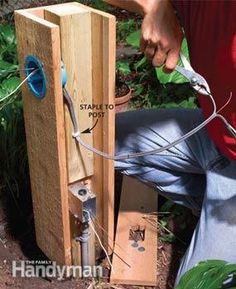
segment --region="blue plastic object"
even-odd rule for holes
[[[27,56],[25,62],[26,76],[29,76],[30,73],[35,70],[35,74],[34,72],[28,79],[27,82],[30,90],[31,90],[35,97],[41,99],[45,96],[46,92],[46,77],[44,71],[43,66],[40,60],[36,57],[32,55],[28,55],[30,56]]]
[[[62,83],[62,87],[64,87],[66,85],[67,81],[67,74],[63,63],[61,60],[61,69]]]
[[[30,73],[35,70],[35,74],[34,72],[28,79],[27,82],[30,90],[31,90],[35,97],[42,99],[46,94],[47,87],[47,83],[45,73],[43,67],[43,65],[40,60],[36,57],[32,55],[28,55],[30,56],[27,56],[25,62],[26,76],[29,76]],[[63,63],[61,60],[61,67],[62,87],[66,86],[67,80],[67,74]]]

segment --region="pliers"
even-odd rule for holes
[[[180,58],[183,64],[183,67],[178,65],[176,66],[175,70],[179,72],[181,74],[187,79],[188,79],[192,87],[199,93],[203,95],[209,95],[211,94],[209,86],[206,80],[201,75],[194,71],[194,70],[186,57],[181,53],[180,54]]]

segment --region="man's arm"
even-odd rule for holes
[[[124,9],[141,14],[144,18],[142,24],[140,44],[141,51],[145,54],[147,58],[151,60],[154,66],[160,66],[165,63],[165,68],[168,70],[173,70],[177,64],[182,41],[183,37],[183,33],[173,7],[169,0],[103,0],[106,2]]]

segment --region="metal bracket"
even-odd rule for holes
[[[77,218],[78,218],[81,223],[85,223],[89,221],[89,216],[90,215],[85,212],[87,211],[89,212],[91,217],[92,217],[96,215],[96,197],[94,193],[84,185],[80,183],[76,183],[69,186],[69,208],[71,213]]]

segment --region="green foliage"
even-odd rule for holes
[[[75,2],[78,2],[82,4],[87,5],[99,10],[106,11],[108,6],[107,3],[103,2],[105,1],[99,0],[78,0]]]
[[[162,67],[155,69],[157,77],[159,80],[161,84],[174,83],[183,84],[181,83],[186,83],[187,81],[182,75],[175,71],[171,73],[165,73],[162,68]],[[138,49],[139,45],[141,34],[141,30],[137,30],[129,35],[126,39],[127,44],[131,45],[133,47]],[[189,60],[189,55],[187,42],[185,38],[182,43],[181,50],[181,51]],[[146,59],[142,58],[140,61],[140,63],[136,64],[136,69],[137,69],[142,65],[145,63]],[[178,65],[181,65],[181,60],[179,60]]]
[[[135,98],[133,100],[133,107],[158,108],[174,108],[178,107],[187,108],[197,108],[195,93],[187,81],[182,75],[175,71],[171,73],[164,73],[162,67],[154,69],[144,56],[140,58],[137,59],[130,65],[136,73],[136,79],[129,84],[134,91]],[[141,30],[136,30],[127,36],[126,40],[127,44],[135,48],[138,48],[141,34]],[[188,48],[186,39],[184,39],[181,50],[184,55],[189,58]],[[179,65],[181,65],[181,61],[179,59]]]
[[[230,264],[224,261],[220,260],[206,260],[208,261],[201,262],[183,275],[176,289],[220,289],[226,288],[224,285],[225,281],[229,280],[229,276],[232,280],[232,275],[236,276],[236,264]],[[231,286],[235,286],[236,284],[233,280],[234,284],[230,284],[226,287],[230,289],[236,288],[236,287],[228,287]]]
[[[127,36],[126,40],[127,44],[128,44],[133,47],[135,48],[139,48],[141,34],[141,30],[139,30],[141,29],[137,30]]]
[[[18,74],[18,66],[16,54],[16,41],[14,29],[11,25],[5,25],[1,24],[0,27],[0,111],[4,107],[10,103],[15,99],[16,95],[13,95],[7,98],[7,95],[14,91],[17,86],[19,85],[20,81]]]
[[[15,33],[13,27],[9,25],[2,25],[0,27],[0,187],[3,192],[10,194],[21,214],[22,213],[19,208],[17,200],[21,192],[24,192],[29,189],[28,165],[27,161],[26,146],[24,127],[21,98],[19,98],[19,92],[9,97],[5,97],[10,93],[19,85],[20,81],[18,73],[18,65],[16,53],[16,42]]]
[[[116,69],[119,74],[128,75],[130,72],[131,74],[130,66],[129,68],[129,63],[126,61],[117,61],[116,64]]]
[[[0,181],[1,186],[5,192],[10,193],[13,199],[17,199],[17,198],[24,187],[25,190],[27,186],[28,176],[28,169],[26,149],[26,145],[24,129],[23,120],[22,108],[22,104],[20,100],[16,100],[9,105],[4,107],[1,111],[0,116]]]
[[[179,72],[175,71],[174,71],[171,73],[167,73],[163,72],[163,70],[161,66],[160,68],[156,68],[156,73],[159,80],[161,84],[173,83],[180,84],[188,82],[185,77],[182,76]],[[188,47],[186,39],[184,39],[182,43],[181,50],[181,51],[189,60],[189,56]],[[182,66],[181,65],[181,60],[179,59],[178,65]]]
[[[117,41],[120,42],[126,42],[127,37],[129,36],[132,31],[136,31],[140,25],[140,21],[135,19],[131,19],[127,20],[123,20],[118,22],[117,25]]]
[[[183,240],[178,236],[171,231],[168,227],[169,223],[172,219],[176,220],[181,231],[185,230],[187,226],[186,221],[186,219],[188,212],[183,206],[180,206],[176,204],[172,201],[170,200],[166,200],[163,205],[159,208],[159,213],[158,211],[159,217],[159,226],[163,229],[160,235],[159,239],[164,242],[168,242],[170,243],[178,241],[185,245],[185,240]]]
[[[164,85],[160,83],[156,76],[155,70],[150,63],[143,61],[143,58],[129,65],[135,77],[128,81],[129,86],[133,89],[133,95],[131,107],[132,109],[135,108],[174,108],[178,107],[187,108],[196,108],[197,106],[195,94],[189,83],[168,83]]]

